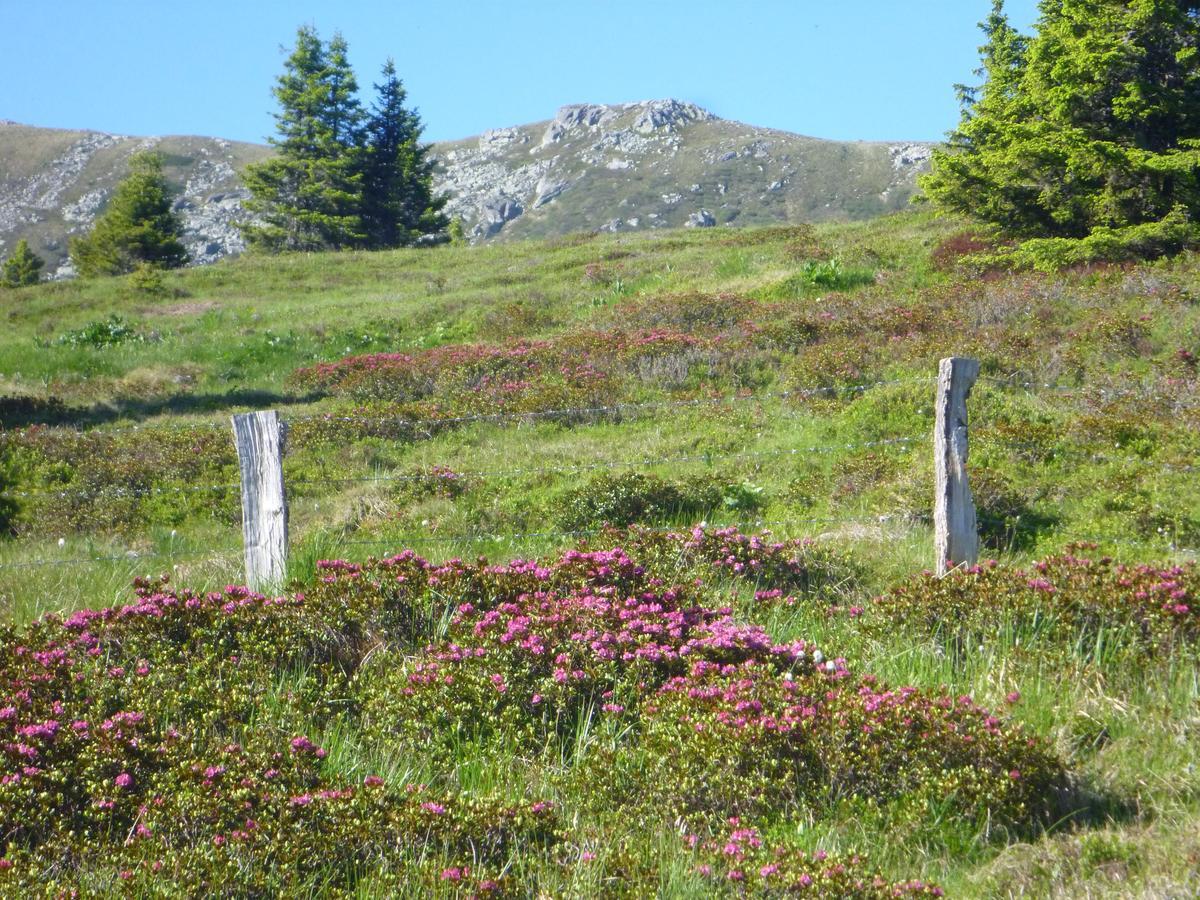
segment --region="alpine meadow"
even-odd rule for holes
[[[0,162],[0,598],[0,897],[447,897],[1171,898],[1200,896],[1200,1],[1041,0],[1029,29],[996,0],[983,22],[977,83],[958,86],[959,120],[942,144],[835,144],[726,121],[682,100],[564,107],[552,121],[431,145],[399,55],[361,88],[344,34],[301,25],[270,88],[275,130],[266,147],[200,138],[131,139],[21,127]],[[264,554],[287,575],[263,576]]]

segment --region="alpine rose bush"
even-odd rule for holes
[[[457,791],[448,771],[434,787],[393,781],[335,764],[320,735],[343,734],[365,750],[399,758],[454,759],[437,749],[494,746],[549,767],[541,784],[557,784],[579,811],[604,817],[638,811],[652,829],[681,820],[709,830],[736,814],[771,819],[798,809],[820,817],[844,798],[897,807],[928,796],[954,796],[945,814],[1030,827],[1053,814],[1055,792],[1065,778],[1061,763],[1019,727],[961,699],[883,685],[808,640],[781,642],[708,599],[730,579],[814,598],[842,576],[841,561],[801,541],[779,542],[723,528],[685,533],[617,532],[546,561],[428,561],[409,551],[365,564],[324,561],[310,590],[271,598],[237,586],[207,593],[169,589],[165,580],[138,582],[131,603],[0,628],[0,828],[5,836],[0,892],[28,896],[88,893],[273,895],[352,890],[362,876],[383,892],[420,885],[426,893],[521,894],[510,861],[519,856],[557,867],[580,853],[555,804],[532,787],[519,796]],[[827,884],[852,896],[901,896],[913,889],[783,851],[779,861],[761,860],[755,890],[771,890],[776,865],[787,884]],[[610,874],[652,891],[658,876],[639,865]],[[596,730],[595,747],[581,750],[574,743],[581,727]]]
[[[1200,569],[1193,563],[1182,565],[1121,564],[1106,556],[1095,559],[1080,555],[1089,551],[1088,545],[1076,545],[1072,551],[1037,562],[1027,569],[988,563],[972,566],[941,580],[927,573],[907,581],[875,601],[875,609],[885,627],[905,625],[959,640],[995,634],[999,620],[1008,620],[1018,628],[1034,630],[1050,644],[1096,648],[1100,634],[1109,654],[1167,658],[1177,652],[1194,653],[1200,641]]]

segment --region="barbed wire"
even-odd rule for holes
[[[480,533],[445,535],[409,535],[392,538],[361,540],[338,540],[333,542],[335,547],[360,546],[384,546],[427,543],[498,543],[536,538],[574,538],[626,532],[624,527],[515,533]],[[776,521],[749,520],[717,523],[702,522],[695,525],[647,526],[634,526],[637,530],[655,533],[685,533],[699,527],[708,530],[731,528],[742,530],[748,527],[760,529],[790,528],[807,525],[818,525],[876,527],[897,523],[904,524],[928,524],[931,517],[896,513],[882,515],[869,519],[802,518]]]
[[[520,422],[545,418],[581,417],[655,409],[719,406],[736,403],[814,399],[820,397],[843,395],[858,395],[883,387],[929,383],[936,380],[930,377],[880,380],[853,385],[843,385],[764,393],[730,394],[700,398],[615,403],[605,405],[566,407],[543,410],[497,412],[438,418],[416,419],[399,416],[341,415],[334,413],[308,413],[282,417],[286,423],[334,422],[346,424],[371,425],[389,424],[414,428],[425,428],[474,422]],[[226,430],[231,426],[223,422],[202,422],[183,424],[139,424],[109,428],[101,427],[85,428],[79,422],[26,426],[18,431],[36,427],[48,434],[75,437],[94,434],[104,435],[167,430]]]
[[[1194,389],[1187,391],[1188,397],[1182,398],[1177,394],[1171,394],[1147,388],[1136,389],[1111,387],[1096,385],[1067,385],[1028,380],[1021,380],[1022,376],[1014,374],[1009,376],[980,376],[978,380],[994,385],[1022,390],[1029,395],[1037,397],[1043,394],[1053,394],[1063,397],[1097,398],[1103,401],[1116,398],[1130,398],[1148,401],[1166,401],[1178,408],[1187,409],[1200,408],[1200,397]],[[1196,402],[1183,402],[1192,398],[1196,396]]]
[[[428,533],[403,535],[384,538],[346,540],[334,537],[329,541],[334,548],[361,546],[403,546],[411,544],[444,543],[500,543],[543,538],[574,538],[600,535],[610,532],[611,528],[584,529],[523,532],[479,532],[442,535]],[[639,530],[667,533],[689,531],[697,527],[710,530],[733,527],[741,529],[748,527],[759,529],[794,527],[814,524],[844,526],[879,526],[897,523],[908,524],[928,523],[929,517],[902,513],[880,514],[872,519],[799,518],[779,521],[747,520],[735,522],[704,522],[689,526],[638,526]],[[42,559],[20,563],[0,563],[0,570],[8,570],[52,566],[66,566],[121,562],[135,563],[153,559],[181,559],[201,557],[216,558],[244,553],[243,547],[231,547],[218,550],[151,552],[126,551],[119,554],[51,560]]]
[[[986,432],[971,436],[972,447],[1002,447],[1033,452],[1043,455],[1060,456],[1083,456],[1090,462],[1100,464],[1116,463],[1120,464],[1129,463],[1144,468],[1156,469],[1177,474],[1190,474],[1200,469],[1197,465],[1184,465],[1155,461],[1132,455],[1116,456],[1092,452],[1082,446],[1065,446],[1057,445],[1049,446],[1035,442],[1001,437]]]
[[[499,544],[538,539],[577,539],[627,531],[619,527],[600,527],[588,529],[558,530],[522,532],[478,532],[443,535],[428,533],[364,539],[333,538],[329,542],[334,553],[349,547],[405,547],[424,544]],[[702,522],[695,525],[637,526],[637,530],[658,533],[686,533],[698,527],[709,531],[726,528],[753,529],[763,532],[770,529],[786,529],[817,525],[833,528],[876,528],[896,525],[929,527],[932,520],[928,515],[897,512],[881,514],[868,518],[805,517],[782,520],[744,520],[733,522]],[[135,564],[157,559],[175,560],[205,558],[214,560],[230,556],[240,556],[244,551],[242,547],[229,547],[217,550],[150,552],[128,551],[114,555],[51,560],[43,559],[20,563],[1,563],[0,571],[60,566],[94,565],[112,562]],[[1181,555],[1200,556],[1200,549],[1177,545],[1172,541],[1165,547],[1156,547],[1152,541],[1139,541],[1109,536],[1046,531],[1056,543],[1087,543],[1102,546],[1126,547],[1155,552],[1165,551]],[[1007,530],[1040,535],[1041,529],[1024,527],[1016,521]],[[995,519],[992,524],[1007,524]]]
[[[216,550],[152,552],[128,550],[122,553],[107,556],[83,557],[50,560],[41,559],[19,563],[0,563],[0,570],[16,570],[55,566],[66,566],[87,565],[114,562],[127,562],[131,564],[153,559],[185,559],[202,557],[215,559],[226,556],[241,555],[245,552],[243,547],[234,547]]]
[[[347,415],[332,413],[307,413],[283,417],[288,424],[328,422],[356,425],[379,425],[388,424],[416,429],[476,422],[523,422],[545,418],[583,417],[671,408],[693,408],[709,405],[716,406],[744,402],[786,401],[861,394],[884,387],[936,383],[936,376],[915,376],[910,378],[884,379],[860,384],[807,388],[767,393],[731,394],[701,398],[617,403],[602,405],[476,414],[439,418],[417,419],[400,416]],[[1147,389],[1127,389],[1086,385],[1066,385],[1024,379],[1020,373],[1004,376],[980,376],[978,380],[998,386],[1023,390],[1036,397],[1043,393],[1083,397],[1097,396],[1101,399],[1121,397],[1170,402],[1178,408],[1200,408],[1200,397],[1193,403],[1184,403],[1179,396]],[[0,430],[19,431],[36,428],[55,436],[113,435],[146,431],[184,431],[227,430],[230,426],[224,422],[200,422],[181,424],[144,423],[115,427],[96,426],[89,428],[81,422],[31,424],[21,428]]]
[[[925,436],[885,439],[874,441],[826,444],[799,448],[781,448],[759,451],[743,451],[719,453],[709,452],[615,460],[601,460],[585,464],[455,472],[455,476],[461,478],[497,479],[530,475],[559,474],[638,466],[651,467],[670,463],[780,457],[893,447],[902,447],[905,453],[912,443],[926,440]],[[19,491],[5,492],[6,496],[28,499],[42,497],[93,499],[103,497],[124,498],[168,494],[231,490],[240,492],[240,483],[208,485],[176,485],[145,488],[102,487],[90,490],[38,491]],[[286,486],[311,486],[420,481],[436,478],[437,474],[425,473],[362,476],[343,478],[287,479]]]

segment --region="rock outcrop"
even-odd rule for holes
[[[903,207],[915,189],[915,176],[927,167],[932,145],[915,142],[887,144],[825,141],[721,119],[694,104],[671,99],[611,105],[578,104],[562,107],[550,121],[489,130],[478,137],[434,146],[436,189],[449,195],[448,213],[461,219],[472,241],[548,236],[583,230],[625,231],[669,227],[705,227],[867,217]],[[38,129],[0,121],[0,257],[23,236],[50,262],[49,271],[65,277],[72,273],[66,260],[69,238],[90,228],[125,172],[128,155],[149,146],[164,152],[167,176],[177,191],[176,207],[185,221],[185,242],[194,264],[207,264],[245,249],[236,223],[244,219],[247,193],[237,174],[244,165],[270,155],[270,147],[196,137],[134,138],[107,134]],[[24,150],[33,144],[42,151],[40,157]]]

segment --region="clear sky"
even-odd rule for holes
[[[990,0],[500,0],[340,0],[207,0],[187,4],[171,0],[0,0],[0,117],[28,124],[141,135],[198,134],[261,142],[273,131],[271,88],[299,24],[313,24],[325,39],[339,29],[349,43],[352,61],[366,96],[384,58],[392,56],[433,141],[469,136],[490,128],[548,119],[560,105],[579,102],[614,103],[670,96],[694,102],[723,117],[830,139],[938,139],[958,121],[952,84],[972,81],[981,36],[976,27],[990,9]],[[1035,0],[1008,0],[1013,23],[1026,31],[1036,18]]]

